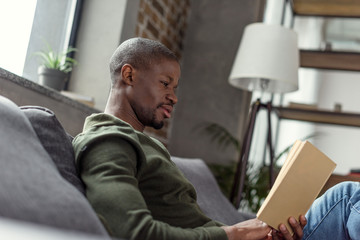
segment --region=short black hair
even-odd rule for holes
[[[154,63],[164,59],[171,60],[178,62],[179,61],[175,54],[160,42],[144,38],[132,38],[123,42],[115,51],[112,56],[110,60],[110,72],[112,84],[116,83],[116,75],[120,72],[122,67],[126,64],[129,64],[135,68],[140,69],[147,69]]]

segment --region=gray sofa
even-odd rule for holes
[[[34,106],[19,107],[7,98],[0,96],[0,205],[0,231],[10,235],[5,239],[65,239],[107,239],[111,238],[86,199],[84,186],[76,171],[74,163],[74,155],[71,143],[71,137],[65,131],[52,111],[42,107]],[[232,224],[253,217],[253,215],[238,212],[222,194],[212,174],[201,159],[186,159],[173,157],[173,160],[183,172],[186,177],[194,184],[198,195],[198,201],[201,208],[209,217],[227,224]]]

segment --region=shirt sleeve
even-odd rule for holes
[[[226,232],[222,228],[210,224],[195,228],[183,228],[171,226],[164,222],[154,220],[138,188],[137,173],[137,154],[133,145],[123,139],[107,139],[96,143],[87,149],[85,154],[82,155],[81,164],[81,175],[83,180],[86,185],[86,191],[87,197],[96,212],[106,222],[104,223],[111,234],[117,237],[129,239],[153,240],[165,240],[169,239],[174,240],[227,240]]]

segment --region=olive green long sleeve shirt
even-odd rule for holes
[[[109,230],[114,236],[128,239],[181,240],[225,240],[227,237],[224,230],[220,228],[221,224],[210,219],[203,214],[196,202],[196,192],[191,184],[171,160],[168,151],[160,142],[134,129],[127,123],[113,116],[105,114],[95,114],[86,119],[83,132],[76,137],[73,142],[77,164],[86,188],[87,197],[92,206]]]

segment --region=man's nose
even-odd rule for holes
[[[176,95],[175,91],[175,90],[171,92],[173,93],[168,94],[167,97],[174,105],[177,103],[178,99]]]

